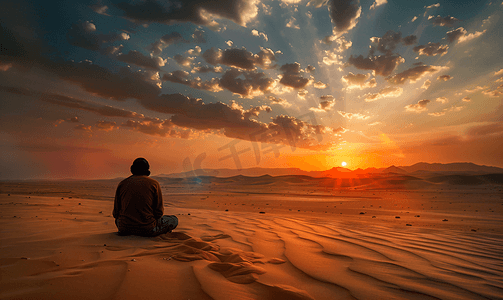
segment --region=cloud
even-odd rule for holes
[[[469,97],[465,97],[461,100],[464,102],[471,102],[471,98]]]
[[[159,57],[144,56],[141,52],[135,50],[131,50],[128,54],[121,54],[117,56],[117,60],[143,68],[160,71],[160,66],[164,66],[166,61]]]
[[[207,81],[200,80],[202,79],[198,77],[196,78],[190,78],[189,73],[185,71],[181,70],[177,70],[170,73],[164,74],[162,78],[163,81],[169,81],[175,83],[183,84],[189,86],[193,88],[214,92],[218,92],[224,90],[220,85],[220,81],[217,77]]]
[[[416,21],[418,18],[417,16],[414,16],[411,21],[412,22]]]
[[[387,0],[375,0],[375,2],[371,5],[369,9],[371,10],[376,8],[377,7],[387,3]]]
[[[431,16],[428,17],[428,20],[430,20],[434,26],[440,26],[451,27],[455,25],[459,20],[455,18],[450,16],[442,17],[439,14],[437,17]]]
[[[452,76],[448,75],[441,75],[437,77],[437,80],[442,81],[447,81],[453,78]]]
[[[328,87],[328,85],[320,81],[316,82],[312,85],[316,88],[319,89],[324,89]]]
[[[332,65],[343,65],[342,61],[341,61],[343,58],[344,57],[334,52],[332,52],[329,50],[324,50],[324,52],[326,56],[323,57],[323,63],[329,66]]]
[[[118,73],[113,73],[107,69],[88,62],[72,63],[74,62],[67,62],[63,63],[57,63],[49,65],[50,69],[58,75],[64,80],[75,83],[83,88],[87,91],[105,98],[117,100],[124,100],[128,98],[140,98],[152,95],[156,95],[160,92],[158,82],[152,79],[153,74],[148,72],[135,72],[127,68],[121,68]]]
[[[231,40],[229,40],[225,42],[229,47],[232,47],[233,43],[233,41]]]
[[[333,52],[327,51],[324,52],[328,55],[330,54],[328,53],[336,53],[334,52],[340,53],[352,47],[352,43],[351,41],[347,41],[344,36],[339,37],[335,36],[327,36],[321,41],[329,45],[334,41],[336,41],[338,47],[334,47]],[[341,58],[342,60],[342,55]]]
[[[262,38],[266,41],[268,41],[268,38],[266,34],[262,32],[260,32],[257,30],[253,29],[251,32],[253,36],[261,37],[259,36],[264,37]]]
[[[324,145],[319,145],[317,136],[327,133],[332,135],[341,130],[315,124],[311,124],[294,117],[281,115],[274,118],[267,124],[254,119],[262,112],[271,112],[270,106],[258,106],[245,109],[240,105],[233,101],[229,105],[221,102],[205,104],[201,99],[190,98],[180,94],[167,94],[142,100],[139,102],[146,108],[160,113],[173,114],[166,127],[174,125],[201,131],[218,130],[227,137],[251,141],[256,141],[287,145],[304,148],[318,148]],[[140,122],[135,122],[129,126],[136,126]],[[325,148],[331,146],[327,144]],[[145,131],[150,128],[144,128]]]
[[[442,111],[438,112],[428,113],[428,115],[436,117],[440,117],[445,115],[448,112],[458,112],[465,108],[462,106],[457,106],[459,107],[454,106],[452,107],[443,109]],[[438,102],[438,97],[437,100]]]
[[[427,79],[427,81],[426,79],[421,87],[423,89],[427,89],[429,88],[431,84],[431,80]]]
[[[182,42],[187,42],[182,36],[181,34],[175,31],[174,32],[167,34],[163,36],[157,41],[153,43],[148,47],[147,46],[147,50],[151,51],[151,53],[155,55],[159,55],[162,53],[163,49],[171,45],[176,44]]]
[[[305,72],[308,73],[314,73],[316,68],[313,66],[309,65],[305,68]]]
[[[273,68],[272,62],[276,61],[276,54],[270,49],[260,47],[261,51],[255,55],[244,48],[240,49],[227,49],[223,50],[214,48],[212,47],[204,52],[202,55],[206,62],[212,65],[216,65],[221,64],[237,68],[248,70],[252,70],[259,66],[264,69]]]
[[[154,0],[131,3],[125,2],[121,2],[114,5],[119,9],[123,11],[126,18],[142,23],[149,23],[154,22],[167,24],[171,24],[175,22],[191,22],[195,24],[213,27],[219,26],[214,19],[219,18],[229,19],[239,25],[246,27],[246,24],[256,17],[258,10],[257,5],[258,1],[254,0],[229,0],[213,1],[197,0],[177,2],[175,5]]]
[[[173,58],[177,63],[179,65],[185,67],[191,67],[192,63],[195,59],[197,57],[185,56],[178,54],[176,54]]]
[[[366,74],[354,74],[350,72],[349,71],[349,75],[342,76],[341,80],[345,83],[347,84],[347,88],[350,89],[358,88],[361,90],[366,88],[370,88],[374,87],[378,84],[377,83],[375,78],[370,79],[372,80],[366,81],[371,77],[370,73]]]
[[[117,125],[116,122],[104,121],[98,121],[94,126],[96,129],[104,131],[110,131],[118,128],[115,126]]]
[[[97,5],[93,5],[89,6],[93,11],[99,14],[107,16],[111,16],[105,12],[108,10],[108,6],[104,5],[96,4]]]
[[[429,42],[427,45],[423,45],[417,46],[413,48],[413,51],[418,52],[419,55],[434,56],[439,55],[443,56],[444,55],[448,52],[448,45],[440,45],[440,43],[433,43]]]
[[[503,74],[503,68],[498,71],[495,71],[494,74],[494,76],[498,76]]]
[[[473,126],[467,129],[465,133],[468,137],[477,137],[494,135],[503,133],[503,124],[501,123],[491,123],[493,124],[489,124],[479,125]]]
[[[387,81],[393,84],[404,84],[408,80],[413,83],[430,73],[434,73],[440,71],[445,67],[434,66],[420,65],[415,67],[408,69],[402,72],[387,78]]]
[[[428,113],[428,115],[438,117],[443,116],[447,113],[444,111],[440,111],[442,112],[438,112]]]
[[[62,95],[47,93],[43,93],[39,95],[37,93],[37,97],[42,101],[66,107],[95,113],[95,114],[107,117],[118,117],[134,119],[138,119],[142,120],[147,118],[143,115],[132,111],[116,108],[108,105],[104,105],[92,102],[74,98]],[[69,120],[72,122],[78,122],[78,118],[76,117]]]
[[[399,64],[405,62],[405,59],[398,55],[385,55],[369,57],[365,58],[361,55],[357,57],[350,56],[348,63],[352,65],[358,69],[365,70],[373,70],[374,76],[380,75],[385,76],[389,76]]]
[[[274,96],[268,96],[267,99],[273,104],[278,104],[284,107],[290,107],[291,105],[288,101],[282,98],[278,98]]]
[[[292,16],[288,21],[286,25],[287,29],[288,28],[300,29],[300,26],[294,23],[297,21],[295,17]]]
[[[358,0],[333,0],[328,3],[330,16],[334,26],[333,31],[333,35],[339,37],[350,30],[355,27],[361,14],[362,9]]]
[[[431,102],[429,101],[431,100],[426,99],[418,101],[418,103],[405,106],[406,111],[418,113],[420,113],[427,110],[426,105]]]
[[[308,94],[308,91],[304,89],[302,89],[298,91],[297,94],[298,98],[303,99],[301,100],[305,100],[305,98]]]
[[[488,86],[478,86],[472,89],[465,89],[465,92],[472,93],[476,92],[480,90],[482,90],[488,87]]]
[[[389,56],[391,56],[396,48],[399,44],[410,45],[415,44],[418,38],[414,35],[410,35],[404,38],[402,38],[401,32],[394,32],[393,30],[389,30],[381,37],[371,37],[370,39],[371,43],[370,47],[369,56],[374,56],[375,52],[378,51]]]
[[[203,30],[196,28],[194,32],[191,36],[192,38],[192,42],[198,44],[202,43],[206,43],[207,42],[204,35],[204,30]]]
[[[96,33],[96,28],[95,24],[88,21],[83,22],[75,24],[74,23],[68,31],[66,37],[69,44],[89,50],[96,51],[100,50],[103,43],[106,43],[121,40],[127,40],[131,37],[127,33],[99,34]]]
[[[483,94],[490,97],[498,97],[503,95],[503,84],[493,90],[489,89],[481,92],[483,93]]]
[[[438,102],[442,102],[440,103],[444,104],[448,102],[448,99],[445,97],[440,97],[436,98],[437,103]]]
[[[265,73],[261,72],[251,71],[244,71],[236,69],[230,69],[225,72],[219,82],[221,87],[226,89],[245,98],[251,98],[265,94],[270,93],[276,84],[274,80],[268,77]],[[244,76],[244,79],[237,77]]]
[[[457,43],[461,43],[467,41],[469,41],[475,38],[480,36],[486,32],[486,30],[480,31],[473,33],[467,34],[467,32],[463,27],[459,27],[458,29],[453,30],[446,33],[446,38],[449,43],[452,43],[457,41]]]
[[[93,132],[92,131],[92,130],[91,126],[87,126],[83,124],[79,124],[74,127],[75,130],[79,130],[89,133]]]
[[[154,136],[169,137],[173,137],[187,139],[193,134],[193,130],[182,129],[178,128],[169,120],[154,120],[142,121],[128,120],[120,125],[121,127]]]
[[[282,71],[282,77],[280,81],[281,84],[297,89],[301,89],[309,85],[312,81],[311,79],[302,77],[301,74],[301,67],[299,63],[295,62],[296,63],[289,63],[285,64],[280,67],[280,71]]]
[[[321,100],[318,106],[309,108],[309,110],[317,112],[326,112],[330,110],[335,104],[335,98],[331,95],[323,95],[325,96],[321,96],[320,99]]]
[[[382,89],[381,89],[376,93],[369,93],[365,95],[364,94],[364,99],[366,102],[370,102],[378,100],[382,98],[389,97],[396,97],[400,96],[403,92],[403,89],[399,87],[386,87]]]
[[[56,127],[60,124],[64,122],[73,123],[79,123],[80,121],[78,117],[74,117],[70,118],[65,120],[66,119],[58,119],[58,120],[54,122],[54,126]]]
[[[365,120],[371,118],[371,116],[364,115],[359,113],[350,113],[342,111],[337,111],[341,116],[350,120],[354,119],[357,120]]]
[[[210,72],[217,73],[223,73],[223,68],[219,66],[220,67],[208,66],[195,66],[191,71],[191,73],[206,73]]]

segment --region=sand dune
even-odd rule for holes
[[[111,212],[113,203],[105,195],[106,187],[101,183],[93,193],[91,184],[84,190],[72,187],[74,195],[99,194],[95,199],[45,196],[36,195],[37,189],[25,188],[22,195],[22,185],[4,185],[2,190],[13,194],[0,194],[0,275],[0,299],[203,299],[503,299],[503,234],[501,230],[501,192],[482,190],[458,192],[404,191],[325,191],[297,183],[253,191],[245,186],[235,187],[233,192],[225,182],[222,186],[206,185],[190,192],[180,193],[177,187],[164,187],[166,212],[178,215],[180,226],[172,233],[153,238],[117,235]],[[256,180],[262,182],[272,179],[264,177]],[[288,182],[292,178],[284,177],[282,183]]]

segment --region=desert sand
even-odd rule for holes
[[[371,189],[358,189],[323,186],[305,180],[280,182],[269,177],[267,182],[245,185],[227,181],[161,182],[165,205],[165,214],[175,214],[179,219],[179,226],[173,232],[153,238],[117,235],[112,213],[114,192],[118,181],[0,182],[0,299],[503,299],[503,195],[501,185],[463,186],[437,185],[422,189],[387,188]]]

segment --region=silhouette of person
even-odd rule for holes
[[[163,215],[164,211],[161,189],[159,183],[155,180],[148,177],[150,174],[148,161],[144,158],[136,158],[130,168],[132,175],[120,182],[117,188],[115,196],[113,214],[119,235],[156,236],[165,233],[170,232],[178,226],[178,218],[173,215]]]

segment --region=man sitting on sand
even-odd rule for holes
[[[143,158],[136,158],[130,169],[133,175],[121,181],[118,186],[116,191],[113,212],[113,216],[120,235],[156,236],[165,233],[170,232],[177,227],[178,223],[177,217],[173,215],[163,215],[163,203],[161,189],[159,183],[155,180],[148,177],[150,174],[148,161]]]

